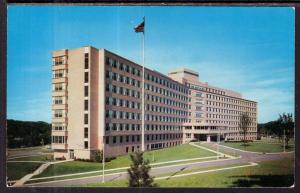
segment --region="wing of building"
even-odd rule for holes
[[[141,150],[142,98],[142,66],[106,50],[88,46],[83,48],[59,50],[52,53],[53,60],[52,71],[53,75],[52,84],[53,111],[52,126],[52,147],[55,151],[55,158],[63,157],[67,158],[94,159],[96,152],[104,148],[105,156],[109,157],[121,155],[136,151]],[[239,118],[242,113],[247,113],[251,119],[251,124],[248,129],[246,140],[252,140],[257,138],[257,102],[243,99],[239,93],[211,86],[204,82],[199,81],[198,73],[188,69],[179,69],[171,72],[167,75],[145,68],[145,146],[147,150],[174,146],[194,140],[215,140],[219,132],[222,140],[242,140],[244,136],[240,135]]]

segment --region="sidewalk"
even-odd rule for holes
[[[74,161],[72,160],[65,160],[61,161],[53,162],[48,162],[43,164],[32,173],[26,175],[20,179],[15,182],[12,186],[13,187],[17,187],[22,186],[29,180],[34,176],[39,174],[41,173],[47,168],[51,165],[54,164],[70,161]],[[25,162],[23,161],[19,161],[20,162]],[[17,161],[15,161],[15,162],[19,162]],[[33,162],[35,161],[30,161]]]

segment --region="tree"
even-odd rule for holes
[[[98,162],[102,162],[103,156],[103,151],[102,150],[99,150],[95,151],[95,161]]]
[[[7,120],[7,142],[8,148],[30,147],[35,146],[41,146],[41,142],[42,138],[44,142],[44,146],[51,143],[51,124],[49,124],[45,122],[38,121],[38,122],[29,121]]]
[[[149,174],[149,172],[151,168],[149,164],[149,160],[144,160],[143,156],[143,152],[134,152],[136,153],[132,153],[130,156],[132,163],[129,169],[128,168],[129,180],[129,187],[153,187],[153,179]]]
[[[294,126],[293,115],[290,113],[286,113],[288,114],[283,113],[282,115],[279,115],[279,117],[278,121],[280,125],[280,129],[286,134],[283,137],[283,141],[288,147],[288,144],[291,138],[293,137],[294,133]]]
[[[241,130],[240,131],[240,132],[243,136],[243,141],[245,147],[247,141],[246,139],[246,136],[248,132],[249,126],[250,125],[252,121],[248,114],[246,113],[242,113],[240,116],[240,121],[239,125]]]

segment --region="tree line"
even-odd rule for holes
[[[257,127],[259,135],[261,136],[268,137],[275,137],[279,139],[277,140],[283,141],[284,139],[285,144],[288,145],[291,138],[293,138],[294,134],[294,122],[293,115],[290,113],[286,113],[288,114],[282,113],[284,114],[280,114],[278,119],[276,120],[261,124],[258,124],[258,127]]]
[[[31,121],[7,120],[7,147],[10,148],[30,147],[43,145],[50,144],[51,142],[51,124],[45,122],[39,121],[35,122]]]

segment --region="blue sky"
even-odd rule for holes
[[[138,6],[130,7],[80,6],[9,6],[8,11],[8,94],[7,105],[9,119],[51,121],[51,50],[80,47],[88,45],[109,50],[136,62],[141,62],[141,35],[133,32],[133,27],[139,23],[145,14],[146,20],[146,66],[166,74],[174,68],[186,67],[199,72],[200,80],[215,86],[234,90],[242,93],[243,97],[258,102],[258,119],[260,123],[277,119],[279,113],[288,112],[294,112],[294,14],[293,8],[243,7],[142,7]]]

